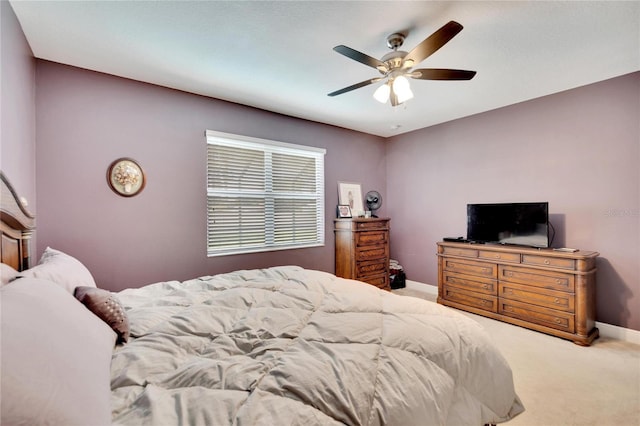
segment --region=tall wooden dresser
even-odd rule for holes
[[[599,253],[587,251],[568,252],[522,247],[446,242],[438,243],[438,303],[549,334],[570,340],[579,345],[589,345],[598,335],[598,330],[595,326],[595,313],[596,259]]]
[[[389,265],[390,250],[389,245],[389,218],[355,218],[351,219],[335,219],[334,227],[335,239],[335,267],[337,276],[350,279],[360,280],[385,290],[390,290]]]

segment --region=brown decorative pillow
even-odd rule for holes
[[[97,316],[110,326],[118,334],[118,343],[122,342],[127,343],[130,332],[128,318],[123,307],[115,295],[108,291],[94,287],[80,286],[75,288],[74,296]]]

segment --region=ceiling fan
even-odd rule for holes
[[[374,98],[383,103],[390,99],[392,106],[396,106],[413,97],[407,77],[424,80],[471,80],[477,72],[465,70],[430,68],[414,69],[413,67],[434,53],[449,41],[462,30],[463,26],[455,21],[450,21],[424,40],[408,53],[397,49],[402,46],[406,36],[401,33],[394,33],[387,37],[387,46],[394,51],[385,55],[379,60],[370,56],[343,45],[336,46],[333,50],[349,58],[376,69],[380,72],[382,76],[366,80],[327,94],[332,97],[375,83],[385,80],[387,81],[375,91]]]

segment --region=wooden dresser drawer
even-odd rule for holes
[[[497,295],[497,281],[494,279],[460,274],[455,272],[445,271],[443,274],[443,281],[444,285],[455,287],[465,290],[486,294],[493,295],[493,296]]]
[[[564,269],[575,269],[576,264],[574,259],[571,259],[555,257],[540,256],[536,255],[522,254],[522,264],[548,267],[552,267]]]
[[[478,258],[481,259],[509,262],[520,263],[520,253],[512,253],[492,251],[488,251],[480,250],[478,253]]]
[[[355,259],[357,262],[362,261],[378,259],[388,259],[389,255],[389,248],[388,244],[386,245],[372,246],[360,247],[356,248]]]
[[[376,229],[385,230],[389,229],[388,220],[368,220],[362,221],[355,222],[355,230],[372,230]]]
[[[451,247],[443,247],[443,254],[450,256],[456,256],[476,258],[478,257],[478,250],[474,249],[465,248]]]
[[[382,274],[388,273],[388,266],[385,259],[382,261],[379,260],[375,261],[370,261],[364,262],[360,261],[356,263],[356,277],[364,277],[373,275]]]
[[[388,231],[370,231],[357,233],[355,235],[356,247],[364,247],[374,245],[379,245],[386,244],[388,240]]]
[[[575,319],[574,315],[566,312],[550,309],[516,301],[501,298],[499,305],[499,313],[511,317],[520,319],[530,323],[533,323],[571,333],[575,333]]]
[[[382,289],[390,290],[389,274],[383,274],[385,275],[372,276],[368,277],[356,278],[359,280],[375,286]]]
[[[506,265],[499,265],[499,272],[498,276],[499,280],[514,283],[524,284],[530,286],[546,288],[554,290],[564,291],[573,293],[575,286],[575,276],[571,274],[567,274],[558,272],[518,267]]]
[[[471,306],[491,312],[497,312],[497,303],[498,299],[497,297],[468,291],[461,290],[455,287],[444,286],[444,292],[443,297],[447,300],[463,304],[467,306]]]
[[[478,262],[449,258],[446,258],[442,260],[444,261],[444,270],[466,274],[491,278],[497,278],[497,265],[492,263]]]
[[[499,291],[498,296],[508,299],[520,301],[528,304],[532,304],[553,309],[561,310],[572,313],[575,312],[575,299],[574,294],[565,292],[533,287],[528,285],[505,283],[501,282],[499,285]]]

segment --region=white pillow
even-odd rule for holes
[[[60,251],[47,247],[37,265],[19,274],[21,277],[38,278],[51,281],[59,285],[72,294],[77,286],[97,287],[95,282],[89,270],[79,261],[73,257]]]
[[[3,286],[7,284],[20,274],[19,272],[12,267],[4,263],[0,263],[0,286]]]
[[[111,425],[110,386],[110,364],[116,336],[112,329],[88,310],[64,289],[48,281],[29,278],[22,278],[0,288],[2,304],[0,379],[2,394],[0,425]]]

